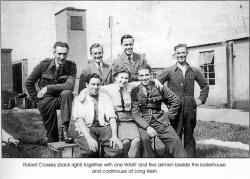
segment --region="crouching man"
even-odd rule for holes
[[[118,139],[117,134],[116,116],[114,110],[110,97],[105,93],[99,91],[101,82],[101,79],[99,75],[94,73],[89,75],[87,79],[87,85],[86,85],[88,92],[87,96],[81,93],[74,99],[72,111],[73,122],[75,126],[75,129],[78,134],[76,140],[78,144],[81,149],[80,153],[80,157],[95,157],[98,150],[102,147],[104,151],[104,157],[122,157],[123,153],[123,147],[121,141]]]
[[[170,152],[171,157],[180,158],[187,157],[187,155],[183,145],[179,137],[171,126],[169,120],[175,120],[179,113],[181,105],[180,99],[168,88],[164,86],[162,90],[159,90],[153,81],[150,81],[151,75],[151,68],[147,65],[138,68],[138,78],[141,83],[138,87],[133,89],[131,94],[132,100],[132,113],[133,117],[137,124],[138,124],[143,146],[143,158],[150,158],[154,157],[154,155],[151,142],[151,138],[158,136],[159,138]],[[168,113],[161,110],[161,105],[163,101],[169,108]]]

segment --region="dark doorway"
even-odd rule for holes
[[[22,93],[23,93],[22,88],[22,63],[17,63],[12,65],[13,81],[13,92]]]

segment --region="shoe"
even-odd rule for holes
[[[74,142],[74,138],[70,137],[68,130],[68,126],[63,126],[62,129],[63,138],[62,136],[63,140],[61,140],[66,142],[64,143],[73,143]]]

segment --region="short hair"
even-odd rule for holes
[[[95,43],[91,45],[90,50],[90,54],[92,54],[92,49],[94,48],[101,47],[103,52],[103,46],[102,45],[98,43]]]
[[[139,74],[139,70],[145,69],[149,70],[150,74],[152,71],[152,70],[150,66],[146,64],[146,65],[141,66],[137,68],[137,74]]]
[[[126,34],[122,36],[121,39],[121,46],[122,44],[124,39],[132,38],[134,43],[134,37],[133,39],[132,35]]]
[[[66,47],[69,51],[69,47],[68,43],[60,41],[58,41],[54,43],[53,47],[55,50],[57,46],[64,47]]]
[[[102,81],[100,76],[98,74],[94,73],[90,74],[87,76],[87,78],[86,83],[89,84],[90,80],[93,78],[99,78],[100,80],[101,81]]]
[[[179,44],[174,47],[174,51],[176,51],[176,49],[181,47],[185,47],[187,51],[187,45],[185,44]]]

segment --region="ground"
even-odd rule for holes
[[[49,153],[47,147],[43,145],[44,139],[46,139],[45,130],[43,126],[41,118],[37,110],[25,110],[16,109],[10,110],[2,111],[2,128],[12,135],[17,138],[22,139],[22,145],[20,145],[18,149],[12,146],[4,146],[2,151],[3,157],[26,158],[45,158],[49,157]],[[197,141],[201,141],[207,139],[211,139],[211,138],[224,141],[235,141],[240,142],[244,144],[249,144],[249,127],[247,126],[235,124],[218,122],[214,121],[206,121],[198,120],[197,125],[195,129],[195,137]],[[197,144],[197,158],[242,158],[249,157],[248,150],[236,149],[214,145]],[[157,140],[156,145],[157,151],[162,155],[164,151],[163,144]],[[201,117],[203,114],[201,112],[197,115]],[[75,152],[77,155],[78,149]]]

